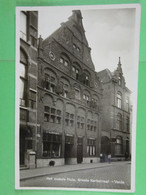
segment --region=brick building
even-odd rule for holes
[[[101,144],[101,153],[111,153],[113,158],[114,157],[124,157],[126,152],[130,155],[129,147],[130,149],[130,132],[131,124],[130,126],[131,116],[131,109],[130,96],[131,92],[126,86],[125,79],[123,75],[121,62],[119,57],[118,68],[113,72],[109,71],[108,69],[98,72],[98,76],[100,79],[103,85],[103,89],[102,106],[103,109],[102,114],[102,123]]]
[[[29,157],[30,153],[31,155],[35,154],[35,153],[31,151],[36,151],[36,134],[37,126],[36,128],[37,120],[37,48],[38,26],[38,13],[34,11],[33,12],[25,11],[27,12],[22,11],[24,12],[20,12],[20,68],[20,103],[20,131],[19,136],[20,146],[19,150],[20,154],[20,165],[28,165]]]
[[[55,31],[54,33],[44,40],[39,37],[38,55],[38,123],[38,133],[41,137],[38,141],[37,160],[37,167],[48,166],[49,163],[54,163],[57,165],[83,163],[97,162],[99,157],[100,147],[101,121],[100,110],[102,89],[101,84],[98,78],[91,58],[89,46],[85,36],[85,32],[82,23],[81,11],[73,11],[73,14],[66,23],[62,23],[60,28]]]

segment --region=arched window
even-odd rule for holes
[[[75,74],[75,77],[77,81],[79,78],[79,69],[74,66],[73,65],[72,70]]]
[[[61,53],[59,61],[59,63],[65,67],[68,67],[68,69],[70,65],[70,61],[69,58],[66,54],[62,53]]]
[[[80,65],[76,62],[74,62],[72,68],[73,75],[74,75],[76,80],[79,80],[79,76],[81,71]]]
[[[56,81],[56,76],[53,72],[49,70],[45,70],[45,89],[46,89],[52,92],[55,92],[55,88],[57,80]]]
[[[120,92],[118,92],[117,95],[117,107],[120,108],[122,107],[122,96]]]
[[[22,106],[26,106],[26,98],[27,82],[27,57],[25,53],[21,50],[20,53],[20,105]]]
[[[74,88],[75,94],[75,99],[80,100],[81,98],[80,94],[80,90],[78,88]]]
[[[63,89],[62,96],[66,98],[69,98],[70,96],[70,84],[68,80],[64,78],[61,78],[60,83]]]
[[[123,147],[123,144],[122,137],[118,136],[116,138],[115,151],[115,155],[121,155],[122,153],[123,148],[122,150]]]
[[[118,112],[117,119],[117,128],[120,130],[122,130],[122,115],[119,113]]]
[[[85,70],[83,74],[83,79],[84,77],[83,82],[83,84],[87,85],[88,87],[90,83],[90,81],[89,83],[90,79],[90,73],[89,72]]]

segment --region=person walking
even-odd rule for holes
[[[108,154],[108,162],[110,165],[111,161],[111,154]]]

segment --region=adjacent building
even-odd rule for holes
[[[69,18],[67,22],[61,24],[60,28],[58,29],[46,39],[38,38],[38,13],[35,11],[20,12],[21,23],[20,36],[20,134],[20,165],[26,166],[30,168],[39,167],[83,163],[90,163],[99,162],[100,154],[107,154],[111,153],[113,157],[123,157],[125,152],[129,153],[130,131],[130,90],[126,87],[119,58],[118,69],[112,73],[107,69],[97,73],[91,58],[91,49],[88,44],[82,22],[82,16],[80,10],[75,10]]]
[[[103,110],[102,111],[102,122],[101,143],[101,153],[105,153],[106,154],[111,153],[112,157],[125,157],[125,154],[129,155],[130,153],[129,149],[130,147],[130,132],[131,124],[130,126],[131,116],[131,105],[130,98],[131,92],[126,86],[125,78],[124,78],[122,69],[122,65],[119,56],[119,60],[117,68],[114,72],[109,71],[108,69],[98,72],[98,75],[103,85],[103,89],[102,106]]]
[[[29,156],[30,154],[35,155],[35,153],[34,153],[37,149],[36,141],[37,119],[37,49],[38,27],[38,12],[34,11],[25,11],[27,12],[22,11],[21,13],[20,11],[20,65],[19,69],[20,71],[20,76],[19,80],[20,88],[20,126],[19,139],[20,145],[19,149],[20,155],[20,165],[28,165],[29,163]]]

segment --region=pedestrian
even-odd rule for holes
[[[104,154],[100,153],[100,162],[103,162],[103,155]]]
[[[111,154],[108,154],[108,162],[110,165],[111,161]]]

